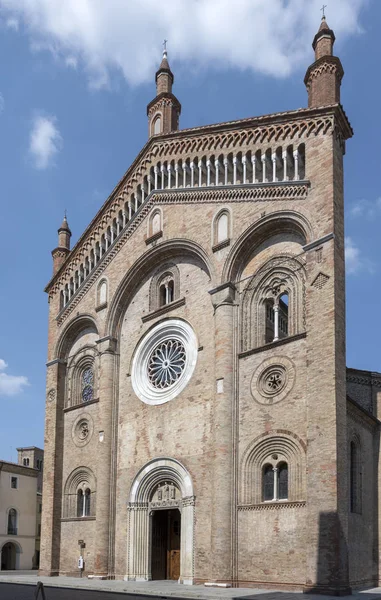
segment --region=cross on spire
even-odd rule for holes
[[[325,18],[325,10],[328,6],[323,4],[322,8],[320,9],[322,12],[322,18]]]
[[[166,56],[167,54],[167,44],[168,40],[166,39],[164,39],[163,44],[163,56]]]

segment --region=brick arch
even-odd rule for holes
[[[189,257],[196,260],[201,269],[208,275],[211,280],[211,285],[215,285],[216,279],[215,270],[208,256],[203,248],[191,240],[181,239],[175,239],[167,242],[164,242],[157,247],[149,250],[141,256],[128,271],[115,293],[108,313],[105,331],[105,336],[109,335],[116,339],[119,339],[119,333],[124,315],[131,299],[140,285],[143,278],[147,276],[155,269],[169,260],[173,263],[178,255],[182,259]]]
[[[87,329],[91,329],[94,333],[98,334],[98,328],[95,320],[91,315],[85,314],[77,316],[69,322],[61,334],[56,345],[55,354],[55,358],[66,359],[70,349],[77,337]]]
[[[242,456],[240,467],[240,495],[242,504],[259,504],[262,500],[262,468],[273,454],[281,455],[279,460],[285,460],[289,466],[290,478],[290,486],[289,501],[302,501],[306,499],[306,444],[293,432],[285,430],[274,430],[262,434],[254,439],[248,446]]]
[[[295,211],[278,211],[269,214],[259,220],[244,231],[232,248],[225,263],[223,270],[221,283],[232,282],[238,281],[247,263],[255,251],[256,248],[266,240],[278,234],[291,234],[296,235],[303,247],[314,239],[312,227],[305,216]]]

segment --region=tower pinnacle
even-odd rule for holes
[[[70,252],[70,239],[72,234],[67,221],[66,211],[65,209],[64,217],[61,225],[58,231],[58,246],[52,251],[53,261],[53,274],[57,273],[57,272],[65,261],[67,256]]]
[[[178,129],[178,122],[181,109],[181,105],[177,99],[172,93],[172,87],[174,80],[174,76],[170,68],[168,60],[167,44],[167,40],[163,41],[163,53],[161,62],[159,68],[156,73],[155,79],[156,83],[156,97],[147,105],[147,112],[149,120],[149,136],[170,132]]]
[[[331,104],[340,103],[340,89],[342,78],[344,74],[343,68],[340,59],[333,55],[333,48],[335,41],[335,35],[332,29],[328,25],[324,11],[326,5],[322,7],[323,15],[319,29],[314,38],[312,46],[315,53],[315,62],[308,69],[304,80],[308,91],[309,107],[327,106]]]

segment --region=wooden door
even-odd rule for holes
[[[168,579],[173,580],[178,580],[180,576],[180,550],[170,550],[169,553],[169,568]]]
[[[168,511],[168,540],[167,563],[167,579],[174,580],[178,580],[180,576],[180,522],[181,516],[178,509]]]

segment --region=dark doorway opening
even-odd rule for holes
[[[155,510],[152,519],[152,580],[163,580],[167,579],[174,580],[178,580],[180,576],[180,545],[181,515],[179,509],[173,509],[169,510]]]
[[[16,570],[16,547],[13,543],[9,542],[2,547],[1,556],[1,571],[8,570]]]

